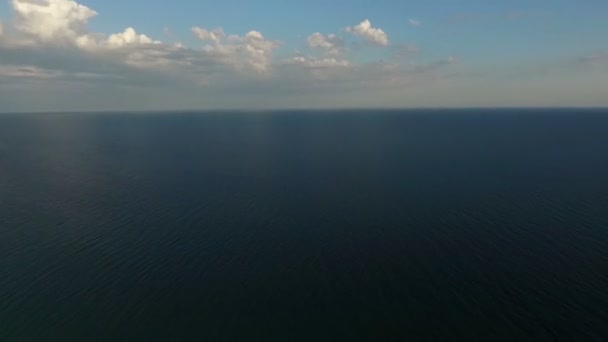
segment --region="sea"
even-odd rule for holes
[[[0,341],[608,341],[608,109],[471,109],[193,112],[0,114]]]

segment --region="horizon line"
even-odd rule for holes
[[[21,114],[95,114],[161,114],[198,113],[202,114],[209,113],[260,113],[295,112],[346,112],[369,111],[382,111],[386,112],[401,111],[435,111],[440,110],[451,111],[474,110],[608,110],[608,106],[504,106],[489,107],[481,106],[473,106],[471,107],[363,107],[351,108],[347,107],[341,108],[290,108],[258,109],[254,108],[250,109],[236,108],[232,109],[228,108],[220,109],[171,109],[113,110],[75,110],[61,111],[57,110],[49,111],[12,111],[4,112],[0,111],[0,115]]]

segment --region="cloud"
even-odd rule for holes
[[[109,76],[111,75],[98,74],[91,72],[68,72],[60,70],[43,68],[38,66],[26,65],[12,66],[14,65],[0,65],[0,76],[2,79],[0,83],[4,82],[33,81],[48,81],[54,84],[70,82],[84,84],[92,82],[98,83],[106,80],[109,82],[121,81],[121,77],[119,75]]]
[[[211,41],[215,43],[220,43],[220,42],[226,35],[221,27],[210,31],[199,27],[193,27],[192,30],[193,34],[199,39],[203,41]]]
[[[59,73],[59,71],[53,70],[44,69],[34,66],[10,66],[2,65],[0,68],[0,77],[5,78],[18,78],[22,79],[26,78],[37,79],[48,79],[55,78]]]
[[[451,71],[451,65],[455,63],[455,59],[448,59],[421,64],[410,63],[406,66],[401,64],[381,61],[364,64],[357,64],[344,59],[332,58],[319,58],[299,55],[284,60],[281,68],[281,77],[272,81],[281,84],[280,89],[303,93],[345,93],[360,94],[369,91],[383,91],[399,89],[428,84],[444,79],[444,75]]]
[[[422,22],[418,20],[414,19],[409,19],[408,22],[409,25],[415,27],[420,27],[422,24]]]
[[[87,27],[89,20],[97,16],[98,12],[72,0],[11,0],[12,7],[15,20],[15,28],[20,36],[19,44],[39,44],[72,45],[84,49],[111,49],[136,45],[159,44],[161,43],[143,34],[139,34],[130,26],[120,33],[112,34],[108,37],[102,34],[90,32]]]
[[[58,81],[67,82],[88,82],[92,84],[104,84],[108,80],[114,80],[116,86],[125,85],[143,86],[175,82],[194,83],[208,77],[215,77],[218,64],[207,60],[202,53],[163,44],[143,34],[139,34],[132,28],[127,28],[123,32],[107,36],[101,33],[91,32],[85,24],[86,20],[94,11],[70,1],[51,0],[42,2],[26,1],[13,1],[14,26],[5,38],[0,40],[0,65],[5,76],[11,75],[15,88],[19,83],[18,75],[22,80],[53,81],[53,86],[49,86],[49,92]],[[48,26],[49,32],[39,31]]]
[[[297,75],[296,80],[305,85],[311,86],[319,81],[326,82],[342,78],[344,73],[347,73],[354,70],[355,65],[347,59],[339,58],[318,58],[310,56],[303,56],[299,55],[284,60],[282,66],[284,67],[281,71],[285,74]]]
[[[273,51],[280,45],[279,42],[266,39],[263,34],[257,31],[250,31],[243,36],[233,35],[228,36],[220,29],[210,31],[199,27],[195,27],[191,30],[198,38],[204,41],[212,41],[215,45],[205,45],[202,49],[205,55],[235,69],[242,70],[245,68],[249,68],[260,74],[265,74],[269,72],[272,64],[272,59]]]
[[[87,24],[98,15],[96,11],[71,0],[12,0],[13,19],[5,22],[13,24],[0,32],[0,101],[3,111],[15,109],[54,110],[162,109],[175,106],[179,108],[274,107],[296,101],[309,105],[311,99],[325,98],[330,104],[336,94],[363,99],[369,91],[377,92],[431,82],[440,76],[439,70],[454,62],[449,60],[420,65],[390,58],[394,51],[403,55],[415,53],[416,47],[395,43],[387,51],[388,62],[357,62],[349,57],[349,52],[343,39],[334,34],[314,33],[301,39],[308,43],[308,51],[289,57],[277,52],[282,43],[265,36],[262,32],[255,30],[239,34],[229,34],[220,28],[208,29],[203,26],[193,26],[191,32],[200,42],[198,46],[188,47],[178,43],[162,42],[129,26],[121,32],[113,33],[96,32]],[[386,33],[366,20],[347,31],[371,44],[388,47],[389,41]],[[318,56],[316,49],[325,52]]]
[[[0,38],[2,38],[4,34],[4,26],[2,21],[0,21]]]
[[[45,72],[49,81],[78,79],[80,82],[103,83],[107,80],[114,80],[116,86],[125,85],[145,86],[151,84],[165,84],[171,82],[188,82],[189,73],[195,70],[195,74],[205,72],[205,68],[212,70],[214,66],[201,63],[194,65],[195,53],[182,53],[179,49],[166,46],[140,47],[89,51],[74,47],[70,48],[46,45],[38,46],[16,46],[0,44],[1,66],[11,71],[12,76],[17,74],[13,71],[22,68],[26,70],[34,68],[54,72]],[[82,77],[82,75],[96,75],[96,77]]]
[[[346,31],[364,39],[367,42],[375,45],[382,46],[389,46],[389,40],[387,35],[382,29],[373,27],[371,22],[366,19],[356,26],[352,27],[347,27]]]
[[[308,46],[312,48],[320,48],[324,49],[328,53],[334,55],[340,54],[344,48],[344,40],[334,34],[324,35],[318,32],[311,34],[307,39]]]
[[[12,0],[14,32],[10,39],[0,42],[0,50],[4,50],[2,64],[19,65],[20,60],[34,61],[41,64],[54,64],[60,70],[65,68],[72,69],[82,66],[96,70],[100,64],[105,68],[101,73],[118,74],[129,74],[128,68],[146,69],[155,74],[166,72],[168,77],[175,78],[179,77],[201,83],[212,82],[209,80],[225,78],[228,73],[238,73],[252,71],[256,74],[268,74],[271,70],[273,62],[273,51],[279,46],[278,42],[266,39],[263,34],[257,31],[250,31],[243,36],[233,35],[227,36],[222,29],[208,30],[195,26],[192,31],[199,39],[213,43],[198,49],[187,48],[180,44],[169,45],[137,32],[133,27],[128,27],[122,32],[107,35],[102,33],[92,32],[87,25],[90,20],[98,15],[96,11],[72,0]],[[58,59],[54,59],[48,55],[57,52]],[[10,62],[6,56],[17,56]],[[72,60],[72,65],[62,61]],[[11,75],[18,75],[12,68]],[[34,73],[20,73],[30,75]]]
[[[349,61],[344,59],[328,58],[318,58],[310,57],[296,56],[286,60],[286,64],[291,65],[295,64],[305,66],[309,68],[326,68],[345,67],[349,67],[353,64]]]
[[[137,34],[134,28],[129,27],[123,31],[125,32],[110,35],[107,41],[108,46],[114,48],[135,45],[160,44],[162,42],[153,40],[147,36],[143,34]]]
[[[12,0],[11,4],[15,18],[15,28],[22,33],[35,40],[42,41],[69,41],[73,42],[87,34],[86,30],[86,26],[89,20],[97,15],[97,12],[85,6],[70,0]]]

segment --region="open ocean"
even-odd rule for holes
[[[0,114],[0,342],[53,341],[452,341],[608,341],[608,109],[465,110],[196,113]]]

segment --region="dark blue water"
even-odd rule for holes
[[[176,341],[461,340],[608,341],[608,110],[431,110],[427,111],[357,112],[196,113],[0,115],[0,341]]]

